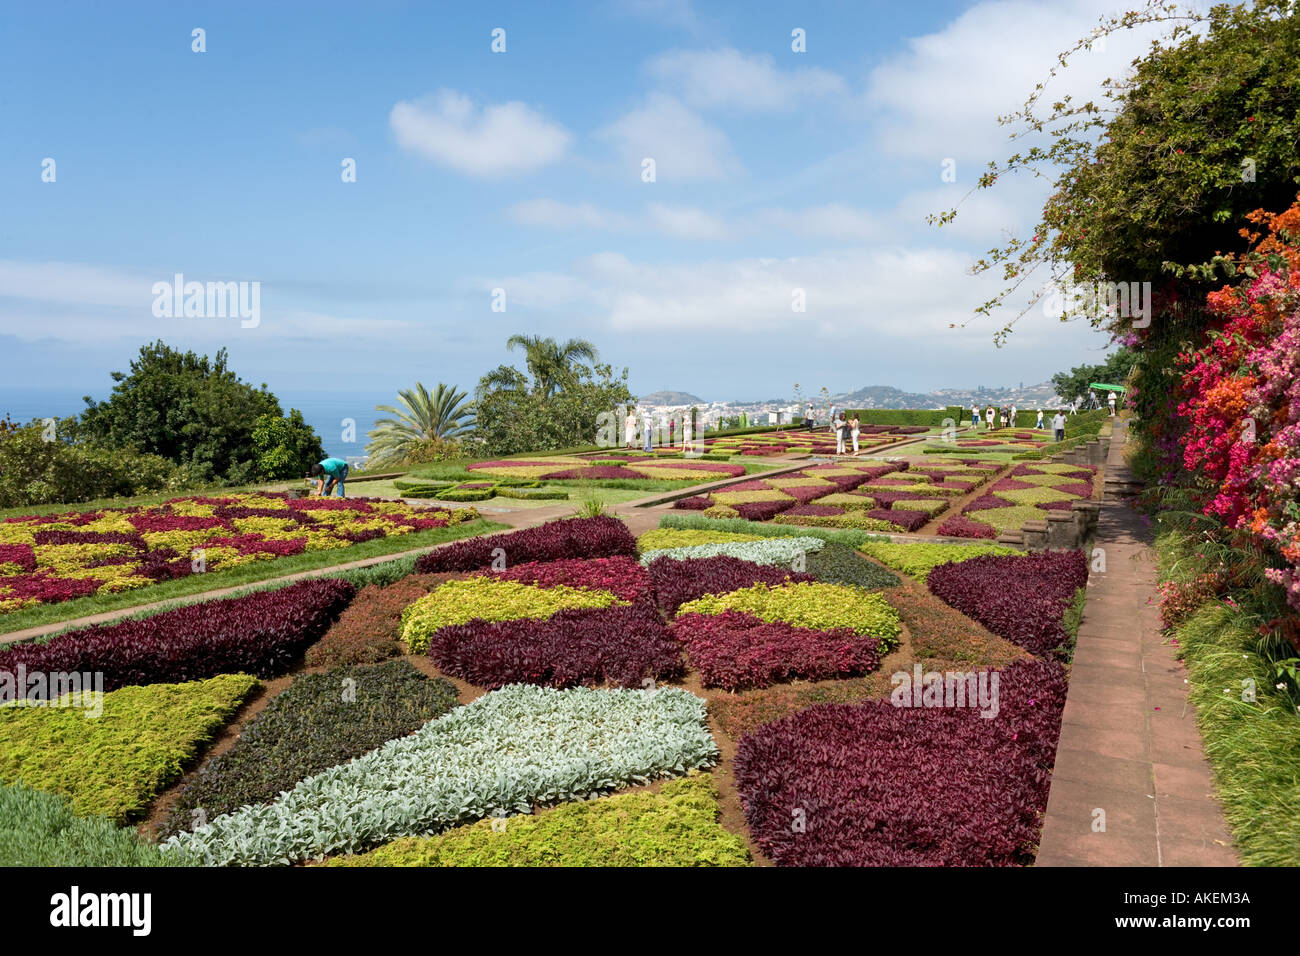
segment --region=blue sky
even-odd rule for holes
[[[970,204],[954,230],[936,231],[921,219],[969,190],[984,163],[1008,149],[995,117],[1016,107],[1055,56],[1111,8],[1102,2],[749,3],[629,0],[603,4],[45,4],[7,7],[0,30],[0,209],[0,378],[7,387],[65,387],[101,396],[144,341],[211,351],[227,346],[235,371],[276,391],[385,392],[422,380],[471,387],[486,370],[513,358],[503,345],[511,333],[590,337],[615,367],[628,366],[633,391],[678,388],[713,398],[757,399],[787,394],[794,383],[840,391],[878,382],[910,389],[1039,382],[1062,368],[1103,354],[1105,337],[1034,313],[1003,350],[993,348],[991,320],[952,330],[991,289],[964,268],[1008,230],[1028,227],[1045,186],[1021,181]],[[154,316],[152,284],[178,273],[188,280],[260,282],[261,322]],[[1136,35],[1088,57],[1059,90],[1086,94],[1146,43]],[[791,51],[792,29],[806,31],[806,53]],[[656,159],[656,181],[642,181],[642,158]],[[356,160],[356,183],[340,180],[345,158]],[[205,30],[206,53],[191,50],[193,28]],[[941,181],[942,161],[952,158],[958,181]],[[505,289],[505,312],[492,311],[492,289]],[[496,27],[505,29],[505,53],[490,50]],[[806,312],[792,311],[793,289],[804,290]],[[55,182],[42,182],[44,159],[55,160]]]

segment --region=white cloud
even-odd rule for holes
[[[584,228],[595,229],[608,229],[614,225],[615,216],[589,203],[570,204],[544,198],[521,201],[507,211],[513,220],[523,225],[562,229]]]
[[[761,210],[754,217],[756,223],[769,229],[776,228],[803,236],[851,241],[861,241],[877,239],[885,232],[877,216],[867,211],[846,206],[842,204],[833,203],[825,205],[795,210],[775,208]]]
[[[789,110],[804,100],[844,92],[845,84],[839,76],[819,68],[779,69],[770,55],[742,53],[732,48],[699,51],[685,50],[669,51],[654,58],[646,65],[650,74],[680,94],[687,103],[700,109],[731,108],[746,110]]]
[[[647,157],[655,159],[657,180],[719,180],[740,169],[725,134],[705,121],[674,97],[657,92],[649,95],[644,106],[628,113],[595,135],[613,143],[630,175],[640,175],[642,160]]]
[[[998,126],[997,117],[1019,110],[1036,84],[1046,78],[1060,51],[1095,28],[1099,17],[1116,12],[1114,0],[1060,0],[1051,4],[1026,0],[995,0],[974,5],[936,33],[910,39],[907,51],[889,59],[871,72],[864,100],[879,122],[878,147],[895,155],[923,158],[937,165],[946,157],[971,160],[982,164],[1015,151],[1008,137],[1013,128]],[[1046,106],[1070,93],[1079,104],[1097,95],[1103,78],[1124,76],[1132,59],[1145,53],[1151,40],[1164,31],[1159,27],[1120,32],[1108,38],[1104,48],[1074,55],[1070,66],[1048,85],[1045,96]],[[977,173],[973,171],[965,181],[973,186]]]
[[[434,161],[473,176],[498,177],[531,171],[558,160],[564,153],[572,139],[567,130],[521,102],[510,102],[478,108],[468,96],[445,89],[418,101],[400,101],[391,110],[390,124],[399,145]]]
[[[696,207],[651,203],[648,208],[649,220],[653,227],[663,234],[670,237],[690,240],[705,239],[725,239],[728,234],[728,228],[722,220]]]

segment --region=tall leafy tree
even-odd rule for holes
[[[313,463],[320,461],[325,454],[321,439],[307,423],[298,409],[292,409],[288,417],[263,414],[255,422],[252,435],[259,477],[269,480],[297,478],[307,473]]]
[[[1062,371],[1053,376],[1051,381],[1059,396],[1067,401],[1086,397],[1091,383],[1124,384],[1138,358],[1138,353],[1126,348],[1121,348],[1107,357],[1103,363],[1095,365],[1083,365],[1075,367],[1068,372]]]
[[[378,411],[386,412],[395,417],[377,419],[375,430],[368,433],[371,439],[366,448],[372,464],[410,458],[419,447],[430,442],[441,442],[466,436],[473,429],[474,411],[467,401],[467,393],[439,382],[432,393],[420,382],[414,388],[398,391],[399,406],[375,406]]]
[[[241,380],[227,365],[227,350],[220,349],[213,360],[190,351],[180,352],[158,341],[142,347],[127,372],[113,372],[114,387],[108,400],[96,403],[87,396],[81,424],[84,437],[101,444],[155,454],[185,467],[195,479],[239,483],[258,479],[258,452],[252,433],[260,416],[284,417],[280,404],[264,383],[259,388]]]
[[[559,344],[555,339],[514,334],[507,341],[508,349],[520,348],[524,351],[526,367],[532,378],[531,392],[547,398],[572,381],[579,361],[594,363],[598,358],[598,351],[589,340],[573,338]],[[500,384],[509,387],[514,385],[513,380],[507,376]]]

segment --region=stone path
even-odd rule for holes
[[[1102,501],[1095,547],[1105,551],[1106,572],[1092,572],[1084,620],[1080,628],[1039,852],[1037,866],[1225,866],[1239,863],[1213,790],[1193,707],[1188,700],[1185,668],[1160,636],[1158,608],[1151,601],[1156,589],[1155,559],[1149,530],[1140,515],[1116,498]],[[1107,476],[1125,477],[1123,428],[1117,423],[1107,462]],[[1105,832],[1093,830],[1098,810],[1104,811]]]

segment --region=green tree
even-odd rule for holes
[[[1067,372],[1063,371],[1051,377],[1051,381],[1059,396],[1067,402],[1078,398],[1083,399],[1087,397],[1090,383],[1124,384],[1139,357],[1137,353],[1127,348],[1121,348],[1107,357],[1103,364],[1078,366]]]
[[[600,413],[613,413],[621,423],[618,408],[635,400],[627,385],[627,368],[616,376],[609,365],[573,363],[567,369],[562,390],[552,393],[536,387],[536,372],[531,388],[528,377],[518,369],[503,365],[484,375],[476,387],[474,404],[476,415],[474,438],[486,455],[502,455],[533,451],[544,451],[595,443]]]
[[[376,406],[376,410],[386,412],[395,417],[378,419],[374,430],[367,433],[371,440],[366,447],[372,469],[376,464],[429,458],[424,452],[433,444],[446,445],[449,441],[468,435],[473,429],[473,409],[467,402],[467,393],[439,382],[431,394],[422,383],[417,383],[414,389],[405,389],[398,392],[400,407]]]
[[[158,341],[142,347],[127,373],[113,372],[114,388],[109,399],[96,403],[87,396],[81,424],[86,437],[97,444],[155,454],[185,467],[197,480],[236,483],[253,481],[258,475],[257,454],[252,432],[260,415],[283,416],[280,403],[264,384],[256,389],[227,368],[227,350],[221,349],[213,360],[190,351],[179,352]]]
[[[320,438],[304,420],[301,411],[293,409],[288,417],[263,414],[255,420],[252,436],[258,474],[261,479],[272,480],[297,478],[307,473],[311,465],[323,459],[325,452]]]
[[[507,348],[513,351],[516,347],[524,349],[526,366],[532,378],[531,391],[543,397],[549,397],[556,391],[567,386],[573,380],[579,360],[594,363],[598,360],[598,351],[589,340],[572,338],[561,344],[552,338],[516,334],[507,339]],[[515,383],[508,375],[501,383],[504,387],[514,387]]]

